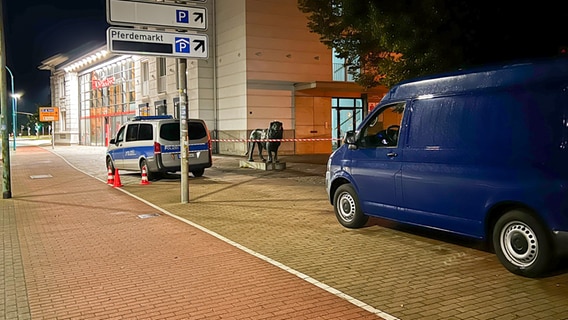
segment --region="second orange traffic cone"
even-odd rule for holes
[[[119,171],[120,170],[116,169],[115,170],[114,182],[113,187],[121,187],[123,186],[120,179]]]

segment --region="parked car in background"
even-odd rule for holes
[[[138,116],[121,126],[114,138],[110,140],[106,155],[106,163],[113,173],[115,169],[141,172],[145,166],[148,179],[152,180],[165,173],[181,171],[180,122],[170,116]],[[199,119],[188,119],[189,153],[188,157],[189,169],[193,176],[200,177],[204,174],[205,169],[212,166],[212,154],[210,134],[205,122]]]
[[[356,130],[346,134],[343,145],[329,157],[326,175],[326,188],[338,220],[346,228],[359,228],[366,224],[369,216],[376,216],[408,224],[425,227],[484,240],[490,243],[501,263],[512,273],[529,277],[539,276],[553,268],[558,257],[568,254],[568,58],[549,60],[464,71],[408,81],[393,87]]]

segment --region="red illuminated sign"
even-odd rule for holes
[[[100,80],[93,78],[92,81],[92,88],[93,90],[100,89],[102,88],[111,86],[115,84],[115,78],[111,76],[104,79]]]

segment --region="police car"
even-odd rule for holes
[[[110,140],[106,155],[106,166],[114,173],[115,169],[142,172],[145,166],[148,180],[152,180],[161,176],[165,173],[181,171],[180,122],[171,116],[137,116],[120,127],[115,137]],[[199,119],[188,119],[189,153],[188,159],[190,172],[196,177],[202,176],[205,169],[212,166],[212,154],[210,134],[205,122]]]

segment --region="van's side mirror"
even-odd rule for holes
[[[110,144],[115,144],[115,139],[114,138],[110,140],[109,143]]]
[[[349,149],[352,150],[357,149],[356,140],[356,136],[355,131],[354,131],[350,130],[352,131],[347,131],[343,142],[347,144]]]

